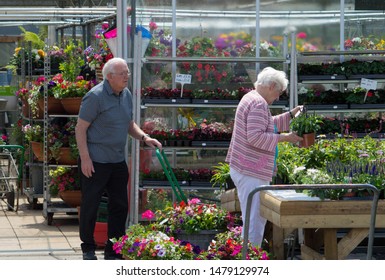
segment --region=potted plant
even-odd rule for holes
[[[73,115],[77,115],[79,111],[81,102],[83,97],[92,87],[96,85],[96,80],[91,80],[89,81],[85,80],[83,76],[77,76],[75,81],[69,81],[63,79],[62,74],[57,74],[53,79],[56,83],[54,90],[54,96],[59,99],[64,109],[68,114]]]
[[[316,113],[310,114],[305,111],[300,114],[291,120],[290,126],[291,130],[296,132],[298,136],[300,136],[304,138],[304,139],[301,144],[302,147],[307,147],[313,145],[315,141],[315,134],[321,127],[322,122],[323,124],[322,118],[318,115]]]
[[[81,193],[80,188],[79,177],[77,169],[68,167],[58,166],[57,168],[49,171],[50,181],[49,186],[49,191],[51,196],[55,196],[59,195],[67,204],[73,207],[80,206],[81,198]]]
[[[39,76],[34,82],[30,90],[29,89],[28,103],[33,116],[35,117],[42,118],[42,114],[45,108],[44,104],[45,82],[47,85],[47,90],[48,104],[47,109],[49,114],[63,114],[64,110],[59,99],[54,96],[54,89],[56,86],[56,82],[52,79],[48,81],[44,76]]]
[[[114,57],[105,39],[101,39],[98,44],[98,48],[94,48],[93,46],[89,46],[85,49],[83,53],[86,57],[86,61],[89,66],[92,70],[101,69],[102,69],[105,63],[109,60]]]
[[[227,190],[235,188],[235,186],[230,176],[230,167],[228,163],[223,162],[219,162],[217,166],[213,166],[213,174],[210,181],[211,182],[213,187],[217,186],[221,188],[220,189],[224,188]]]
[[[226,230],[231,218],[228,211],[218,207],[216,204],[207,204],[201,203],[199,199],[193,197],[187,204],[183,201],[170,207],[166,207],[165,209],[156,211],[157,228],[161,231],[178,238],[178,239],[187,241],[194,245],[198,245],[201,249],[206,248],[214,236],[218,233]]]
[[[154,229],[150,226],[146,226],[141,224],[133,224],[126,230],[126,234],[118,239],[114,238],[112,240],[113,244],[113,248],[117,254],[121,254],[125,259],[132,260],[193,260],[195,255],[193,248],[190,244],[182,244],[181,241],[169,236],[162,232]]]
[[[22,127],[22,131],[26,140],[29,144],[31,148],[33,153],[36,157],[38,161],[44,161],[43,146],[43,138],[44,138],[42,126],[38,124],[30,125],[32,124],[27,124],[23,126]]]
[[[242,260],[242,251],[243,245],[242,230],[241,226],[231,228],[227,231],[220,233],[215,236],[215,242],[211,242],[209,246],[207,251],[204,251],[199,254],[196,259],[203,260]],[[269,260],[270,256],[268,252],[257,246],[252,245],[249,241],[248,246],[248,252],[246,256],[246,260]]]
[[[48,129],[48,146],[50,153],[50,159],[53,159],[56,163],[61,164],[72,165],[76,165],[78,156],[78,151],[76,143],[75,134],[76,119],[70,119],[69,121],[63,124],[58,122],[51,124]]]

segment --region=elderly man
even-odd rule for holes
[[[80,238],[82,242],[81,246],[84,260],[96,260],[95,250],[96,246],[93,235],[95,226],[98,208],[103,192],[107,191],[108,199],[108,239],[122,237],[125,233],[128,205],[127,187],[128,183],[128,168],[125,158],[125,147],[128,134],[134,138],[145,142],[148,146],[162,148],[160,143],[143,132],[133,120],[133,112],[132,95],[127,87],[130,74],[126,61],[120,58],[113,58],[104,65],[103,72],[104,80],[89,91],[83,98],[76,127],[76,138],[80,156],[79,163],[82,197],[79,228]],[[104,259],[121,259],[120,255],[116,255],[112,248],[112,243],[108,240],[104,252]]]

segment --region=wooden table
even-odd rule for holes
[[[277,191],[261,191],[259,195],[261,199],[261,215],[273,224],[272,236],[273,248],[273,254],[279,259],[284,259],[284,240],[287,234],[293,230],[302,228],[304,231],[304,244],[301,245],[301,259],[344,259],[368,236],[370,223],[370,212],[372,204],[371,200],[365,200],[322,201],[317,198],[313,198],[301,193],[297,193],[291,190],[279,190]],[[385,228],[385,201],[379,200],[377,209],[376,222],[375,224],[376,228]],[[337,229],[347,229],[347,233],[338,241],[337,236]],[[320,250],[323,245],[324,251],[324,255],[320,254]]]

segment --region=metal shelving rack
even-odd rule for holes
[[[50,180],[49,171],[52,167],[53,168],[58,166],[49,164],[48,159],[48,135],[49,119],[56,117],[71,117],[67,115],[48,115],[48,79],[51,75],[50,70],[50,60],[49,56],[45,56],[44,61],[44,77],[46,78],[44,84],[44,120],[43,118],[44,128],[43,130],[44,134],[44,150],[43,173],[43,215],[46,219],[48,225],[51,225],[53,221],[53,216],[55,213],[70,214],[75,214],[78,212],[78,208],[70,207],[61,200],[52,200],[49,189],[49,184]]]

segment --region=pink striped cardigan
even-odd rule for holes
[[[230,167],[245,175],[256,177],[262,180],[271,181],[274,174],[274,163],[276,148],[280,136],[274,132],[274,125],[276,125],[278,132],[289,131],[290,113],[286,112],[273,117],[267,103],[263,97],[254,90],[245,95],[241,100],[236,111],[235,122],[232,137],[226,159]]]

